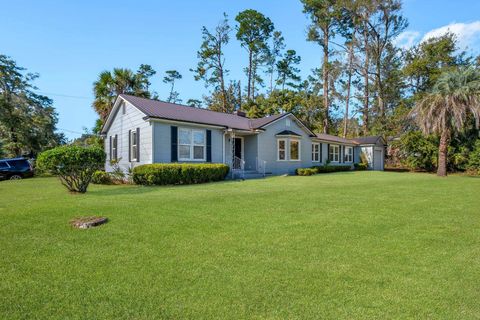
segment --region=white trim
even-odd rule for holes
[[[344,155],[344,162],[347,163],[352,163],[354,162],[353,155],[354,154],[353,151],[353,147],[349,146],[345,146]],[[350,155],[351,156],[351,160],[346,160],[346,156],[348,155],[347,149],[350,149],[352,151]]]
[[[330,149],[328,149],[328,158],[326,159],[329,159],[331,163],[340,163],[340,154],[341,156],[340,145],[338,144],[330,144],[329,147],[337,147],[338,151],[336,152],[338,153],[332,152],[333,155],[337,154],[337,159],[339,160],[330,160]],[[333,156],[332,158],[334,158]]]
[[[125,98],[118,96],[117,97],[111,111],[110,112],[100,132],[103,134],[107,134],[113,121],[115,117],[115,115],[119,108],[120,104],[119,102],[122,101],[126,103],[128,103],[134,107],[139,111],[146,116],[148,116],[147,115],[133,104],[128,101]]]
[[[206,162],[206,130],[192,129],[190,128],[180,127],[178,128],[177,143],[177,155],[178,161]],[[189,131],[191,136],[190,144],[180,144],[180,131],[182,130]],[[190,148],[190,158],[181,158],[180,155],[180,146],[189,146]],[[195,146],[199,146],[203,147],[203,158],[201,159],[195,159],[194,156],[194,148]],[[194,141],[194,134],[195,132],[199,132],[203,133],[204,143],[205,144],[195,144]]]
[[[312,142],[312,149],[311,154],[312,158],[312,162],[319,163],[321,162],[320,156],[321,152],[320,153],[321,144],[318,142]],[[314,160],[314,146],[318,146],[318,151],[316,153],[317,157],[318,155],[318,160]]]
[[[277,140],[277,146],[276,150],[277,154],[277,161],[287,161],[287,143],[288,139],[280,138],[278,139]],[[284,141],[284,149],[283,147],[284,155],[284,159],[280,159],[279,155],[280,151],[280,149],[279,147],[280,141]]]
[[[133,150],[134,144],[137,149],[140,147],[137,144],[137,132],[136,128],[132,130],[130,130],[130,135],[129,139],[130,143],[129,147],[130,157],[130,162],[137,162],[137,150],[134,153]],[[135,139],[133,139],[133,138],[135,134]]]
[[[269,126],[283,119],[287,116],[291,116],[299,126],[303,127],[305,131],[312,135],[315,135],[313,131],[304,125],[294,114],[290,113],[287,113],[275,120],[260,127],[260,128],[264,128]]]
[[[301,161],[301,140],[299,139],[289,139],[289,144],[288,142],[289,148],[289,153],[288,151],[289,157],[289,161]],[[292,159],[291,156],[291,146],[292,142],[297,142],[298,146],[298,159]]]

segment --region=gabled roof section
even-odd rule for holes
[[[360,137],[352,139],[355,143],[362,145],[366,145],[366,144],[370,145],[371,144],[376,144],[380,139],[381,141],[381,143],[385,145],[386,144],[382,136],[369,136],[365,137]]]
[[[352,140],[328,134],[321,133],[317,133],[314,138],[318,138],[317,139],[329,142],[341,143],[346,144],[351,144],[356,145],[357,143]]]
[[[276,134],[276,136],[301,136],[301,135],[292,131],[288,130],[284,130]]]

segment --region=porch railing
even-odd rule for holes
[[[260,173],[265,177],[266,164],[267,162],[265,160],[259,159],[257,156],[256,161],[256,170],[259,174]]]
[[[236,174],[239,174],[240,178],[244,179],[245,178],[244,171],[245,165],[245,161],[238,157],[234,156],[233,158],[232,169],[232,179],[234,179]]]

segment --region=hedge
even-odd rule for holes
[[[318,173],[327,173],[336,172],[347,171],[351,171],[352,167],[349,165],[339,165],[337,166],[325,165],[323,166],[317,166],[311,167],[318,171]]]
[[[135,167],[133,171],[133,179],[134,183],[142,185],[166,185],[189,184],[194,184],[224,180],[229,171],[229,167],[224,164],[178,164],[148,164]]]
[[[296,174],[300,176],[310,176],[318,173],[318,170],[314,168],[300,168],[296,169]]]
[[[112,179],[109,173],[106,173],[108,172],[98,170],[94,172],[91,182],[95,184],[107,184],[105,185],[111,184],[113,183]]]
[[[355,170],[361,171],[366,170],[367,170],[368,166],[368,164],[364,163],[355,163],[354,166]]]

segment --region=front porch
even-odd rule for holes
[[[263,177],[267,174],[265,171],[266,161],[258,158],[258,134],[255,132],[250,132],[231,130],[226,132],[225,137],[225,163],[229,165],[231,169],[230,174],[231,179],[241,178],[242,179]]]

